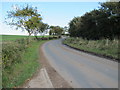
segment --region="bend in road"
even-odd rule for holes
[[[61,43],[62,39],[58,39],[60,40],[56,40],[50,41],[44,44],[42,48],[43,51],[45,56],[53,68],[67,81],[68,81],[71,86],[75,88],[118,88],[118,63],[113,61],[107,60],[106,59],[95,56],[85,53],[72,49],[66,46]]]

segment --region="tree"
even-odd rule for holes
[[[55,35],[55,26],[50,26],[49,35]]]
[[[86,12],[83,16],[79,17],[75,17],[70,21],[69,26],[69,30],[70,36],[75,37],[80,37],[88,39],[96,39],[94,40],[104,38],[114,39],[114,38],[119,36],[120,34],[120,2],[104,2],[106,3],[101,3],[101,7],[97,10],[93,10],[89,12]]]
[[[73,36],[77,36],[77,28],[79,27],[76,27],[80,24],[77,24],[81,22],[79,20],[80,18],[79,17],[75,17],[70,21],[69,26],[69,30],[70,36],[75,37]]]
[[[63,29],[62,35],[65,35],[67,33],[68,35],[68,27],[66,25]]]
[[[63,32],[63,28],[59,26],[50,26],[49,36],[50,35],[54,35],[61,36],[62,32]]]
[[[34,34],[36,38],[37,39],[38,39],[37,36],[38,33],[44,33],[49,27],[49,25],[42,22],[38,23],[36,30],[34,33]]]
[[[102,10],[110,16],[108,16],[109,22],[109,28],[111,32],[110,36],[111,34],[112,37],[110,38],[119,37],[120,33],[120,1],[118,2],[111,2],[101,3],[101,7],[100,10]]]
[[[31,34],[35,32],[36,29],[35,29],[42,19],[41,15],[39,14],[38,14],[36,6],[35,8],[31,7],[28,5],[22,8],[19,8],[13,11],[9,11],[8,14],[8,19],[11,19],[9,20],[8,20],[8,24],[11,25],[15,26],[18,28],[16,29],[21,28],[22,28],[22,29],[27,31],[29,34],[29,39],[31,35]]]

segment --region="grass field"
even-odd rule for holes
[[[24,38],[27,38],[29,36],[19,35],[0,35],[0,41],[13,41]],[[34,36],[31,36],[31,38],[34,38]],[[38,38],[40,37],[44,37],[42,36],[38,36]],[[46,37],[50,37],[48,36],[43,36]]]
[[[10,40],[14,41],[18,39],[25,38],[29,36],[16,35],[1,35],[2,37],[2,41],[12,41]]]
[[[74,48],[75,48],[86,51],[95,53],[101,55],[107,56],[115,59],[120,59],[118,56],[119,56],[118,53],[119,55],[119,50],[118,46],[119,40],[117,39],[111,40],[107,39],[97,40],[87,40],[80,38],[68,38],[64,40],[63,43]]]

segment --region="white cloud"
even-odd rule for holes
[[[12,7],[14,10],[18,10],[19,9],[18,5],[14,4],[16,5],[12,5]]]

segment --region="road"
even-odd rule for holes
[[[114,61],[109,60],[92,55],[75,50],[70,48],[66,46],[61,44],[62,39],[58,39],[60,40],[53,40],[46,43],[42,46],[42,49],[44,54],[48,61],[51,65],[66,81],[74,88],[118,88],[118,63]]]

